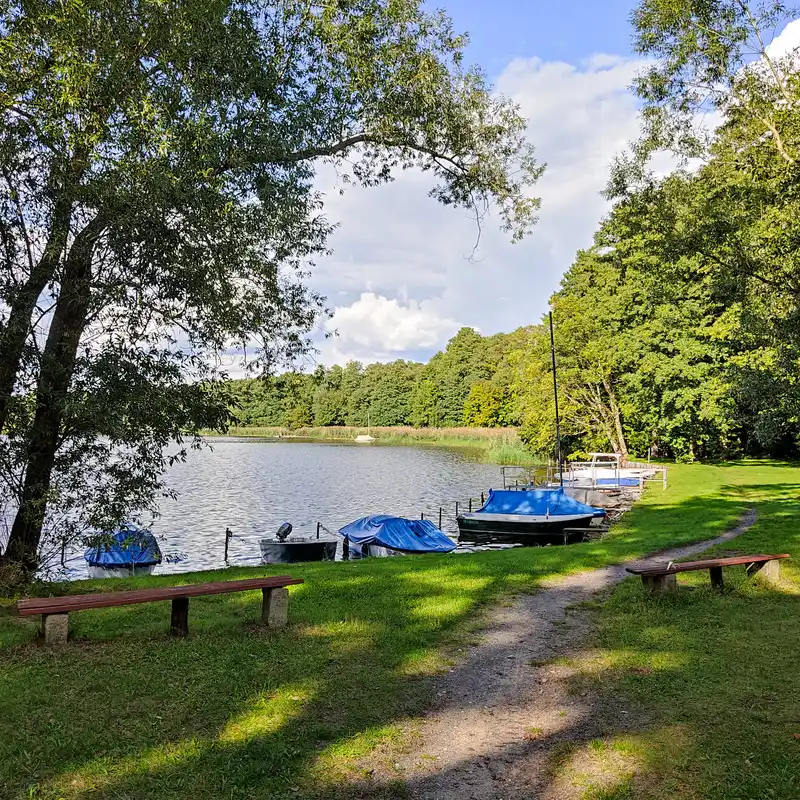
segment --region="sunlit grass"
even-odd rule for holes
[[[672,468],[667,493],[655,487],[613,534],[603,540],[567,547],[529,548],[470,555],[421,556],[347,563],[228,570],[116,581],[117,589],[285,573],[305,578],[306,584],[291,588],[290,628],[267,633],[259,626],[260,592],[192,599],[190,606],[190,636],[186,641],[168,638],[168,603],[93,610],[72,615],[73,642],[65,648],[45,649],[34,642],[38,621],[0,613],[0,798],[62,798],[66,800],[214,798],[347,797],[351,782],[365,780],[363,759],[388,758],[393,748],[407,746],[409,723],[429,699],[425,677],[446,669],[481,622],[482,608],[535,588],[544,578],[598,566],[662,548],[708,538],[734,525],[750,504],[763,511],[745,546],[761,550],[798,548],[795,506],[797,471],[783,465],[755,464],[734,466],[685,466]],[[666,707],[679,710],[686,725],[685,748],[700,747],[706,734],[699,727],[704,702],[738,733],[734,753],[762,751],[751,735],[737,732],[761,708],[782,731],[768,746],[783,749],[791,715],[799,719],[797,678],[784,676],[798,659],[796,594],[797,564],[789,564],[782,592],[748,583],[721,598],[700,587],[686,600],[646,601],[635,582],[625,585],[609,604],[594,672],[587,680],[604,681],[622,691],[658,693]],[[647,750],[658,737],[648,732],[632,753],[654,775],[667,774]],[[54,592],[107,590],[103,581],[52,587]],[[402,796],[402,775],[396,784],[376,786],[376,797]],[[675,719],[656,717],[655,732],[677,725]],[[710,750],[725,768],[733,769],[728,757]],[[703,691],[692,689],[692,680],[703,683]],[[733,676],[727,691],[718,683]],[[724,664],[712,660],[718,649]]]
[[[725,469],[745,502],[758,508],[758,523],[741,537],[712,549],[711,554],[789,552],[794,558],[782,563],[782,580],[774,585],[758,577],[749,580],[742,567],[724,570],[725,592],[712,591],[706,571],[679,576],[679,593],[658,598],[646,597],[637,578],[619,585],[601,612],[597,648],[570,663],[579,670],[574,681],[584,688],[588,679],[607,698],[627,709],[640,733],[621,737],[640,766],[623,786],[624,793],[598,794],[602,786],[587,784],[584,797],[630,797],[659,800],[676,797],[734,799],[800,797],[800,590],[800,470],[761,463],[746,470],[732,466]]]

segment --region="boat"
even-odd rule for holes
[[[162,562],[162,555],[157,541],[153,533],[133,523],[122,523],[111,532],[104,532],[95,537],[96,543],[85,551],[84,557],[87,563],[90,577],[97,578],[122,577],[131,577],[151,574],[157,565]]]
[[[569,465],[565,482],[575,486],[618,487],[640,487],[645,478],[651,478],[658,470],[647,465],[639,465],[623,467],[622,455],[617,453],[590,453],[591,460],[587,462],[574,463]]]
[[[292,525],[285,521],[277,531],[274,538],[264,538],[259,541],[262,562],[266,564],[283,564],[329,560],[335,560],[338,542],[336,538],[325,538],[306,536],[292,536]]]
[[[458,545],[429,520],[411,520],[406,518],[388,515],[371,515],[352,522],[340,529],[339,533],[344,539],[350,556],[360,557],[367,556],[386,556],[421,553],[447,553],[454,550]]]
[[[529,545],[536,545],[565,542],[564,530],[568,528],[588,529],[592,522],[605,516],[605,510],[586,505],[573,498],[562,488],[550,489],[518,490],[490,490],[486,502],[477,511],[457,516],[460,543],[519,543]]]

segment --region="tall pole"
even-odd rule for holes
[[[563,475],[561,449],[560,418],[559,413],[558,396],[556,370],[556,361],[552,310],[549,313],[549,320],[551,347],[551,354],[554,392],[556,425],[556,446],[557,462],[560,481],[560,485],[563,489]]]

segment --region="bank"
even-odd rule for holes
[[[71,622],[76,640],[60,651],[35,644],[35,622],[13,616],[7,602],[0,617],[0,796],[11,798],[263,798],[406,797],[402,773],[362,794],[372,761],[391,766],[393,754],[404,747],[414,720],[432,699],[425,677],[450,668],[480,627],[482,609],[516,593],[533,591],[544,578],[595,567],[670,546],[708,539],[733,526],[750,506],[759,510],[757,525],[729,546],[737,550],[793,553],[777,589],[731,580],[731,590],[718,598],[702,588],[656,603],[642,598],[635,580],[624,583],[601,609],[596,652],[575,661],[580,680],[596,681],[612,695],[626,698],[643,723],[639,731],[612,731],[588,750],[622,764],[607,794],[587,783],[585,797],[755,797],[796,797],[800,749],[792,728],[800,717],[800,678],[793,666],[800,656],[800,512],[795,505],[800,474],[793,465],[752,462],[717,466],[682,465],[671,468],[669,489],[654,488],[607,539],[578,545],[453,556],[426,556],[283,568],[307,581],[292,591],[290,628],[269,634],[256,625],[260,594],[208,597],[192,606],[192,637],[173,641],[165,632],[168,609],[157,604],[80,612]],[[276,571],[257,567],[115,582],[127,588],[272,574]],[[101,582],[52,587],[54,591],[99,591]],[[576,769],[568,753],[553,769]]]
[[[541,463],[542,459],[530,451],[522,441],[516,428],[416,428],[403,426],[387,427],[358,427],[338,426],[297,428],[238,426],[230,429],[226,435],[233,437],[332,442],[354,442],[358,435],[370,435],[375,441],[368,446],[432,446],[468,450],[487,463],[528,466]],[[212,432],[205,432],[209,436],[213,436]]]

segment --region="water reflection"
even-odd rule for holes
[[[185,463],[175,465],[167,475],[167,485],[178,493],[178,498],[162,500],[162,515],[152,526],[164,553],[181,553],[186,557],[177,564],[163,564],[157,572],[216,568],[224,565],[225,528],[229,526],[235,535],[229,545],[229,564],[258,563],[258,539],[272,534],[284,520],[292,523],[295,533],[314,533],[318,521],[333,531],[358,517],[380,513],[417,517],[421,511],[438,523],[438,506],[445,506],[444,530],[455,536],[454,504],[501,484],[499,467],[479,463],[465,453],[437,448],[375,446],[344,443],[308,443],[234,439],[213,440],[212,448],[190,453]],[[75,569],[74,578],[83,573],[82,558],[70,563]]]

